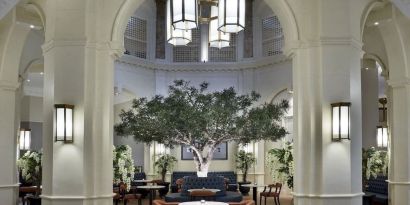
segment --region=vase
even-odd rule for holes
[[[207,175],[208,171],[197,171],[197,176],[200,177],[207,177]]]
[[[157,183],[158,185],[165,186],[165,188],[159,189],[159,193],[161,198],[165,196],[169,191],[169,188],[170,182],[161,182]]]
[[[250,190],[250,187],[244,187],[241,185],[247,184],[251,184],[251,182],[238,182],[239,187],[239,191],[243,194],[241,195],[248,195]]]

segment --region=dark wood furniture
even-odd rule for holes
[[[261,205],[263,196],[265,199],[265,205],[266,205],[266,201],[268,197],[273,197],[274,199],[275,205],[280,205],[280,203],[279,198],[282,186],[282,184],[281,183],[277,183],[275,184],[271,184],[264,188],[263,192],[260,193],[260,205]]]
[[[201,200],[210,200],[214,201],[215,199],[216,192],[214,192],[210,190],[205,189],[203,190],[194,190],[190,192],[191,201],[199,200],[197,199],[199,198]]]

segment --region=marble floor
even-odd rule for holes
[[[283,196],[281,193],[280,201],[280,205],[292,205],[291,201],[292,199],[292,197],[293,196],[284,194]],[[268,198],[266,205],[275,205],[273,199],[274,198]],[[147,199],[143,199],[142,204],[143,205],[149,205],[149,200]],[[126,204],[131,205],[138,205],[138,203],[137,201],[133,201],[129,203]],[[243,197],[245,198],[252,199],[252,195],[248,196]],[[264,199],[262,203],[264,205]],[[259,205],[259,201],[258,201],[258,205]],[[120,205],[122,205],[121,202]],[[259,200],[259,198],[257,199]]]

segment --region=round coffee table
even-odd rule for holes
[[[165,188],[165,186],[157,185],[147,185],[143,186],[138,186],[135,188],[140,189],[145,189],[150,191],[150,193],[149,204],[152,205],[153,197],[155,195],[155,191],[160,189]]]
[[[240,186],[245,187],[252,187],[253,189],[253,199],[255,203],[255,205],[257,205],[257,188],[260,187],[265,187],[266,185],[250,184],[244,184]]]
[[[200,201],[192,201],[188,202],[183,202],[178,204],[181,205],[230,205],[227,203],[222,202],[210,201],[204,201],[204,203],[203,203]]]

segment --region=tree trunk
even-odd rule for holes
[[[197,176],[200,177],[207,177],[208,170],[209,168],[209,164],[211,163],[202,163],[204,164],[200,164],[199,168],[197,165]]]

